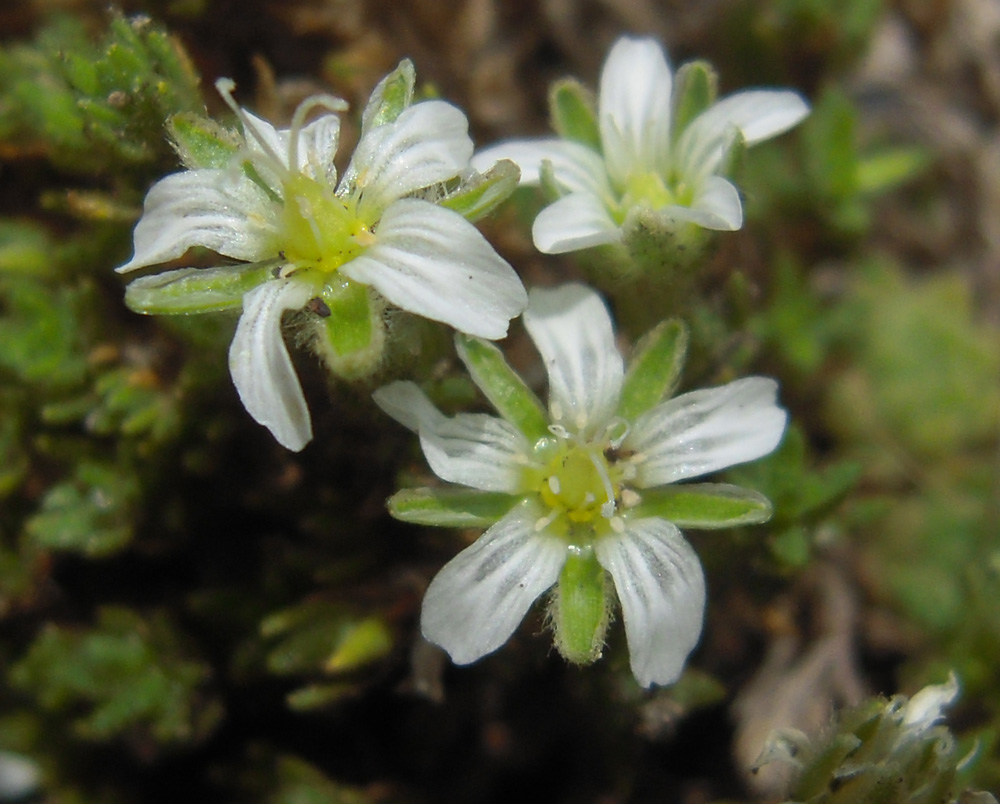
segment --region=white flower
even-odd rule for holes
[[[532,290],[524,322],[543,359],[550,380],[547,412],[504,362],[495,348],[474,339],[458,339],[459,353],[475,380],[505,418],[479,414],[442,415],[414,383],[396,382],[377,390],[375,400],[387,413],[417,433],[430,467],[441,479],[477,490],[463,497],[451,491],[435,514],[435,490],[401,491],[389,504],[395,516],[431,524],[469,523],[490,507],[496,521],[477,541],[448,563],[430,584],[423,605],[421,624],[426,639],[445,648],[457,664],[470,663],[502,646],[537,598],[554,586],[570,608],[578,605],[562,594],[576,591],[566,572],[578,570],[596,579],[587,589],[603,596],[605,572],[611,577],[623,615],[634,675],[642,686],[674,682],[700,636],[706,591],[700,562],[676,525],[715,527],[767,519],[771,507],[759,494],[727,485],[705,484],[657,488],[761,457],[773,450],[782,437],[787,414],[776,404],[776,382],[756,376],[661,401],[671,382],[662,347],[680,326],[666,321],[647,340],[647,360],[635,359],[627,375],[607,310],[599,296],[584,286],[573,284],[550,290]],[[559,650],[574,661],[593,661],[599,654],[607,618],[600,606],[567,615],[585,623],[582,646],[564,648],[576,637],[556,634]],[[462,506],[468,504],[471,518],[463,519]]]
[[[601,73],[597,113],[600,148],[562,139],[515,140],[497,144],[474,156],[473,165],[481,168],[503,158],[519,164],[522,183],[538,184],[544,163],[549,161],[560,198],[538,214],[533,227],[534,245],[544,253],[560,253],[619,242],[628,213],[635,209],[651,209],[677,224],[688,222],[708,229],[737,231],[742,225],[742,207],[737,189],[722,174],[725,157],[740,135],[748,146],[777,135],[799,123],[809,111],[806,102],[794,91],[768,90],[744,91],[722,99],[701,112],[680,131],[674,118],[673,75],[662,47],[654,40],[623,37],[612,47]]]
[[[429,200],[426,191],[466,173],[473,148],[463,112],[442,101],[427,101],[408,106],[394,120],[378,125],[370,103],[361,139],[339,184],[334,161],[339,135],[339,118],[330,112],[307,124],[304,118],[318,106],[335,113],[346,108],[341,100],[323,96],[307,99],[296,111],[290,130],[279,130],[234,103],[231,81],[221,79],[216,85],[241,121],[243,135],[238,151],[228,166],[192,169],[168,176],[151,187],[134,233],[135,255],[117,270],[127,272],[179,258],[192,246],[201,246],[233,259],[273,267],[243,295],[243,312],[231,346],[229,362],[234,383],[248,412],[290,450],[299,450],[312,438],[310,416],[281,333],[281,315],[347,282],[369,286],[398,308],[451,325],[459,331],[491,339],[505,336],[509,320],[523,310],[527,296],[515,272],[464,217]],[[197,275],[187,269],[171,273],[185,280]]]

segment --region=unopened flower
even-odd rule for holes
[[[738,191],[724,175],[731,152],[742,142],[749,146],[788,130],[806,116],[809,107],[796,92],[780,90],[752,90],[737,93],[714,103],[714,81],[703,64],[694,65],[680,93],[662,47],[653,39],[623,37],[612,47],[602,70],[596,110],[588,110],[584,97],[575,97],[565,126],[567,138],[504,141],[477,154],[472,164],[483,167],[498,159],[508,158],[520,166],[522,183],[538,184],[549,170],[549,185],[560,197],[535,218],[533,236],[536,247],[544,253],[560,253],[621,242],[630,214],[652,211],[666,232],[688,223],[714,230],[738,230],[742,225],[742,207]],[[558,121],[562,109],[554,103],[554,116]]]
[[[466,174],[473,148],[464,114],[449,103],[433,100],[410,105],[412,76],[400,91],[386,83],[410,65],[406,63],[376,90],[363,119],[362,136],[342,178],[334,166],[343,101],[327,96],[311,96],[296,109],[290,129],[279,130],[234,103],[232,81],[220,80],[216,86],[239,119],[242,131],[227,151],[225,137],[217,137],[207,163],[164,178],[151,188],[134,235],[135,255],[117,270],[127,272],[178,258],[195,245],[244,263],[205,269],[183,269],[134,280],[126,293],[131,307],[145,313],[189,313],[243,306],[228,357],[233,380],[247,411],[289,449],[299,450],[312,438],[310,415],[281,333],[281,314],[313,303],[319,315],[330,317],[329,332],[357,352],[374,351],[384,302],[482,338],[501,338],[526,303],[525,291],[513,270],[462,215],[434,202],[444,195],[443,184]],[[308,124],[307,115],[318,107],[326,113]],[[390,88],[405,99],[387,101]]]
[[[552,588],[549,613],[558,650],[571,661],[588,663],[600,656],[615,593],[621,607],[634,675],[642,686],[674,682],[701,633],[706,591],[700,561],[677,526],[712,528],[767,520],[771,509],[767,500],[754,492],[723,484],[672,485],[769,454],[782,437],[787,415],[776,403],[776,382],[756,376],[662,401],[673,390],[686,346],[686,332],[676,320],[662,323],[641,342],[626,374],[607,309],[598,294],[575,283],[555,289],[531,291],[524,321],[548,372],[549,400],[547,411],[491,344],[458,336],[458,351],[473,378],[503,418],[480,414],[442,415],[414,383],[396,382],[377,390],[375,400],[386,412],[417,433],[431,469],[443,480],[471,488],[401,490],[389,503],[396,517],[425,525],[490,526],[477,541],[449,562],[429,585],[420,619],[425,638],[445,649],[457,664],[470,663],[503,645],[536,599]]]

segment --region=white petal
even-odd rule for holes
[[[667,206],[660,211],[679,221],[691,222],[708,229],[724,231],[735,231],[741,227],[743,220],[742,205],[738,190],[732,183],[720,176],[709,175],[702,180],[691,206]]]
[[[452,418],[445,417],[413,382],[399,381],[380,388],[373,395],[373,399],[382,410],[419,435],[423,451],[432,470],[440,479],[481,490],[515,493],[523,490],[524,464],[522,458],[530,449],[519,430],[504,420],[484,414],[460,414]]]
[[[395,381],[379,388],[371,395],[378,407],[398,422],[415,433],[419,433],[421,427],[433,428],[446,418],[433,404],[415,383],[407,381]]]
[[[934,725],[943,718],[945,708],[951,706],[958,697],[960,690],[957,677],[951,670],[947,683],[939,685],[928,685],[916,693],[902,708],[901,713],[903,717],[902,725],[913,734],[920,734]]]
[[[467,168],[473,151],[466,117],[459,109],[442,101],[425,101],[407,108],[394,122],[379,126],[367,133],[358,145],[337,192],[349,191],[360,196],[359,213],[363,217],[374,218],[394,201],[410,193],[453,178]]]
[[[281,332],[281,316],[284,311],[303,307],[313,295],[313,289],[308,285],[292,280],[273,280],[264,283],[246,294],[243,301],[244,309],[229,351],[229,366],[233,380],[243,404],[252,417],[271,431],[277,441],[292,451],[300,451],[313,436],[308,409]]]
[[[536,599],[556,582],[566,558],[566,546],[559,539],[534,531],[539,512],[530,506],[521,505],[515,508],[445,566],[428,587],[423,603],[421,625],[424,636],[447,651],[456,664],[468,664],[497,649],[507,641]]]
[[[376,231],[376,244],[341,269],[348,277],[372,286],[396,306],[429,319],[440,321],[468,334],[490,339],[502,338],[506,335],[509,321],[523,310],[527,300],[526,293],[516,273],[494,250],[476,228],[457,213],[418,199],[400,199],[387,208]]]
[[[621,239],[621,230],[611,217],[601,199],[589,193],[579,192],[562,197],[543,209],[534,220],[532,231],[534,243],[541,253],[554,254],[563,253],[616,242]]]
[[[501,159],[508,159],[516,163],[521,171],[520,184],[535,185],[539,183],[542,163],[548,161],[552,163],[553,174],[557,182],[568,192],[588,192],[598,195],[605,195],[611,192],[604,161],[599,153],[581,144],[558,139],[540,139],[536,140],[513,140],[499,143],[475,154],[471,165],[478,171],[485,172]]]
[[[686,393],[657,406],[636,420],[624,444],[625,448],[634,450],[644,456],[637,461],[637,485],[648,488],[702,475],[767,455],[778,445],[784,432],[787,414],[776,402],[777,383],[769,378],[751,377],[735,381],[723,386]]]
[[[429,464],[437,476],[447,481],[486,491],[517,493],[524,490],[524,469],[523,458],[529,448],[520,432],[511,424],[499,418],[484,414],[460,414],[452,418],[445,418],[435,427],[421,427],[419,433],[422,448]]]
[[[701,633],[705,604],[705,583],[699,559],[676,527],[665,520],[652,518],[627,522],[625,533],[606,536],[594,542],[597,560],[612,576],[622,610],[633,673],[641,686],[672,683],[681,675],[686,659],[697,643]]]
[[[617,406],[623,381],[623,360],[616,346],[610,315],[601,297],[586,286],[574,283],[551,289],[534,288],[529,296],[529,305],[524,314],[524,324],[542,356],[548,375],[549,385],[549,409],[553,422],[583,435],[592,435],[609,421]]]
[[[808,104],[795,92],[783,90],[750,90],[726,97],[703,112],[690,123],[681,136],[678,145],[678,163],[684,175],[689,176],[714,172],[717,168],[732,126],[741,131],[747,144],[751,145],[781,134],[799,123],[809,112]]]
[[[241,117],[244,133],[244,137],[256,167],[262,162],[270,168],[269,172],[274,172],[274,167],[270,163],[277,159],[280,166],[286,169],[289,167],[288,158],[288,130],[279,131],[267,121],[240,107]]]
[[[262,191],[247,179],[235,176],[226,170],[200,169],[169,175],[152,186],[145,199],[143,214],[134,231],[134,257],[116,270],[124,272],[165,262],[181,256],[192,246],[201,246],[235,259],[253,261],[275,256],[270,250],[272,241],[271,219],[277,213]]]
[[[670,110],[672,87],[672,74],[662,47],[654,39],[622,37],[610,50],[602,71],[599,94],[599,125],[609,174],[617,182],[623,182],[633,170],[650,171],[660,168],[670,141]]]
[[[318,181],[332,187],[336,185],[336,176],[335,157],[339,141],[340,119],[336,114],[326,114],[305,126],[300,131],[297,156],[297,169]]]

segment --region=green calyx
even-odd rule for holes
[[[549,620],[554,632],[554,642],[561,655],[568,661],[577,664],[591,664],[601,656],[607,627],[610,621],[611,604],[606,573],[597,560],[592,547],[571,547],[550,601]]]
[[[332,372],[343,379],[354,380],[371,376],[380,366],[384,355],[386,339],[386,327],[383,314],[385,303],[381,296],[367,286],[335,274],[324,284],[315,300],[306,309],[312,314],[313,348]]]

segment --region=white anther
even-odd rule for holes
[[[561,486],[558,476],[552,475],[547,478],[547,483],[550,490],[554,495],[560,495]]]

